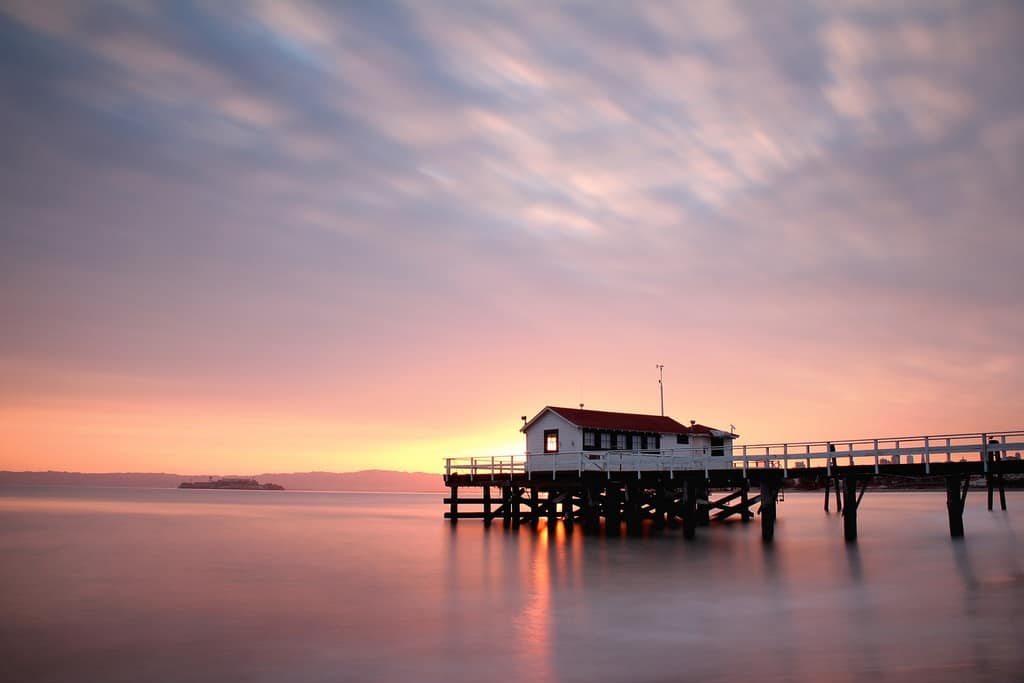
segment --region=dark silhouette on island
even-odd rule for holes
[[[257,479],[234,477],[211,479],[207,481],[189,482],[183,482],[177,487],[183,489],[220,489],[243,490],[284,490],[283,486],[273,483],[259,483]]]
[[[184,481],[196,482],[221,478],[239,478],[273,482],[289,490],[374,492],[439,493],[446,491],[442,478],[438,473],[412,472],[386,470],[364,470],[344,473],[326,472],[266,473],[250,475],[222,474],[200,474],[186,475],[171,473],[86,473],[61,471],[31,472],[0,471],[0,486],[41,486],[175,488]]]

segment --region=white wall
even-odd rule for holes
[[[580,430],[553,411],[548,410],[535,422],[529,427],[526,433],[526,448],[528,454],[542,454],[544,450],[544,430],[559,429],[559,452],[582,451],[582,434]]]

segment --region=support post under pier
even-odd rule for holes
[[[748,523],[752,515],[749,508],[748,492],[749,490],[749,482],[747,479],[743,479],[741,486],[741,519],[743,523]]]
[[[458,519],[458,486],[451,486],[450,489],[451,493],[449,502],[450,506],[449,515],[450,513],[450,523],[453,525],[457,523]]]
[[[697,517],[697,490],[696,483],[691,479],[687,479],[685,485],[683,505],[683,536],[687,539],[692,539],[696,537]]]
[[[512,486],[502,486],[502,505],[503,527],[507,529],[511,526],[512,516]]]
[[[619,536],[621,532],[621,491],[619,482],[611,481],[607,486],[604,504],[605,509],[606,533],[610,536]]]
[[[778,483],[767,479],[763,479],[760,486],[761,502],[761,522],[762,538],[763,542],[769,543],[773,541],[774,535],[774,529],[776,518],[776,511],[778,491]]]
[[[853,542],[857,540],[858,531],[857,524],[857,511],[859,502],[857,495],[857,480],[854,475],[848,474],[844,480],[844,502],[842,509],[844,532],[844,539],[848,542]]]
[[[490,527],[492,519],[491,500],[491,486],[483,486],[483,500],[484,522],[485,527]]]
[[[964,536],[963,512],[969,486],[970,476],[963,477],[959,475],[951,475],[946,477],[946,502],[948,514],[950,534],[952,538],[959,538]]]

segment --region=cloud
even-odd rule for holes
[[[765,381],[826,382],[833,366],[882,382],[887,373],[968,396],[967,371],[935,372],[934,365],[975,367],[1006,388],[1019,378],[1020,232],[1024,102],[1018,83],[1024,15],[1015,3],[783,4],[770,14],[738,3],[639,3],[627,6],[356,4],[258,2],[229,9],[217,4],[8,3],[0,13],[0,115],[10,160],[0,172],[5,221],[0,225],[3,330],[0,344],[12,397],[69,392],[61,377],[108,377],[121,393],[188,382],[230,403],[279,394],[313,412],[361,408],[338,394],[363,393],[383,402],[377,386],[401,387],[412,412],[448,400],[454,406],[473,367],[494,365],[493,382],[528,392],[524,376],[547,388],[574,384],[568,374],[606,363],[611,384],[628,357],[705,358],[713,375],[739,362]],[[436,398],[440,385],[457,387],[451,398]],[[708,401],[726,403],[709,384]]]

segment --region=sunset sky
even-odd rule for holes
[[[522,451],[521,420],[546,404],[657,413],[657,364],[664,364],[666,413],[737,431],[745,442],[864,437],[1024,428],[1024,5],[1018,2],[754,3],[340,2],[336,3],[4,2],[0,6],[0,469],[225,473],[382,468],[439,471],[442,456]]]

